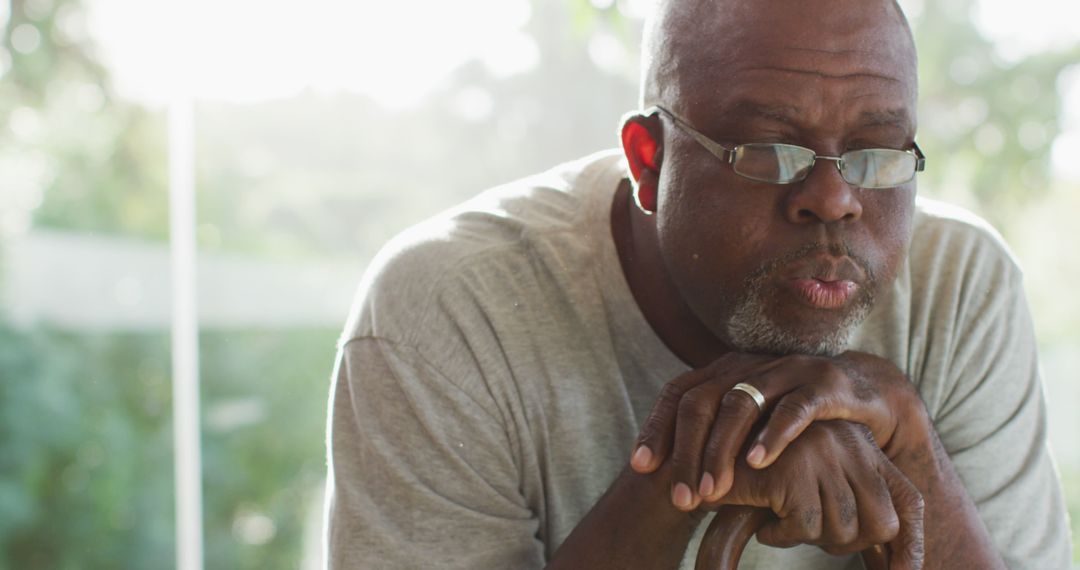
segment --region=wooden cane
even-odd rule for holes
[[[764,524],[770,515],[769,511],[763,508],[731,505],[725,505],[718,509],[701,542],[695,566],[696,570],[736,570],[741,555],[750,539]],[[888,570],[889,566],[887,546],[877,546],[860,553],[867,570]]]

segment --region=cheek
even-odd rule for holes
[[[669,276],[685,300],[704,322],[710,324],[723,319],[736,298],[742,293],[743,277],[753,271],[762,257],[770,230],[767,215],[775,205],[763,203],[765,197],[747,193],[725,192],[715,182],[694,181],[678,175],[664,177],[656,217],[659,245]]]
[[[879,257],[876,269],[880,287],[886,287],[895,277],[898,268],[906,256],[912,233],[914,210],[914,191],[912,190],[879,201],[870,212],[873,217],[865,222],[874,229],[873,238],[876,243]]]
[[[774,206],[748,193],[726,192],[716,185],[696,184],[691,183],[683,186],[667,186],[681,190],[662,193],[657,216],[658,233],[666,254],[670,256],[670,261],[678,261],[690,271],[708,276],[718,272],[721,267],[724,274],[739,273],[746,269],[749,260],[761,255],[770,235],[770,222],[768,215]]]

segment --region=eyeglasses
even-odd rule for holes
[[[890,188],[910,182],[917,172],[925,170],[925,157],[916,143],[911,150],[881,149],[863,149],[848,151],[838,157],[817,155],[813,150],[796,145],[776,143],[760,143],[740,144],[730,150],[698,131],[672,112],[660,106],[654,106],[643,112],[647,116],[660,112],[668,116],[678,128],[690,136],[716,157],[732,166],[735,173],[745,178],[761,182],[776,184],[788,184],[806,179],[817,160],[830,160],[835,163],[843,179],[850,184],[863,188]]]

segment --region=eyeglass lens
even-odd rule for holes
[[[745,177],[759,181],[783,184],[796,182],[806,178],[815,161],[815,153],[807,148],[783,144],[746,144],[736,147],[733,165],[735,172]],[[846,152],[842,157],[839,164],[841,174],[848,183],[865,188],[886,188],[906,183],[914,177],[917,159],[912,153],[888,149],[866,149]]]

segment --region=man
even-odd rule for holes
[[[754,505],[773,512],[742,560],[756,568],[858,568],[857,551],[888,542],[896,568],[1062,568],[1068,565],[1068,539],[1061,496],[1045,441],[1045,413],[1020,273],[992,230],[963,212],[915,200],[915,176],[923,161],[915,143],[916,71],[911,32],[894,2],[827,0],[762,2],[672,0],[659,6],[646,39],[641,111],[626,117],[621,155],[600,154],[485,194],[398,237],[367,272],[341,347],[330,409],[329,557],[332,567],[565,568],[671,568],[692,565],[708,511],[724,504]]]

